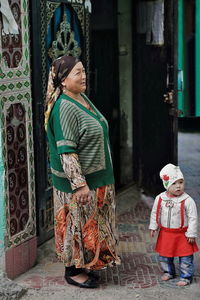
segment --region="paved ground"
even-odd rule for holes
[[[178,281],[178,277],[166,283],[160,281],[161,270],[154,249],[155,239],[151,239],[149,235],[148,228],[150,209],[153,199],[142,194],[134,185],[120,192],[117,196],[117,220],[120,244],[119,245],[122,261],[121,265],[114,268],[101,271],[100,289],[92,290],[81,289],[68,285],[63,278],[63,265],[57,261],[54,253],[53,238],[38,249],[38,262],[36,266],[26,273],[22,275],[15,280],[16,283],[28,289],[27,294],[20,299],[25,300],[57,300],[64,299],[68,300],[75,299],[100,300],[121,299],[124,297],[128,299],[150,300],[157,299],[185,300],[186,299],[196,300],[200,298],[200,253],[195,254],[195,260],[196,268],[193,285],[184,288],[176,287],[175,283]],[[200,187],[199,183],[200,167],[199,161],[200,145],[199,141],[200,135],[196,133],[192,134],[180,133],[179,146],[179,163],[184,173],[187,184],[186,190],[196,201],[200,215]]]

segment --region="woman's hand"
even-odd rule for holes
[[[91,195],[88,185],[81,187],[74,193],[75,198],[78,203],[85,204],[89,203],[91,200]]]

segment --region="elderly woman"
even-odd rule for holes
[[[81,62],[76,58],[65,55],[55,60],[52,64],[49,75],[47,94],[47,108],[45,114],[45,120],[50,152],[50,160],[54,193],[55,229],[55,245],[57,257],[65,264],[65,278],[68,283],[81,287],[94,288],[98,286],[98,275],[90,270],[98,270],[120,262],[116,249],[117,240],[115,234],[115,198],[113,170],[110,149],[107,121],[87,97],[84,93],[86,89],[86,77],[85,70]]]

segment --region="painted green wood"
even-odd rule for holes
[[[195,114],[196,116],[200,116],[200,0],[196,0],[196,27],[196,41],[195,39],[196,45],[196,50],[195,48],[196,54],[195,56],[196,60],[196,65],[195,63],[196,68],[195,73],[196,77],[195,81],[197,82],[195,83],[196,89],[196,95],[195,99],[196,105]]]
[[[189,116],[189,106],[188,83],[186,77],[186,59],[187,55],[186,50],[186,41],[184,25],[185,16],[184,13],[185,9],[184,8],[184,0],[178,0],[178,70],[183,70],[183,85],[181,88],[181,71],[178,72],[178,109],[184,112],[182,116]],[[200,83],[199,85],[200,79],[200,0],[196,0],[196,4],[195,27],[195,116],[200,116]]]

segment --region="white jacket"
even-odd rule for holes
[[[188,194],[184,193],[181,196],[172,198],[167,196],[166,192],[163,192],[156,197],[151,213],[149,229],[153,230],[157,230],[159,226],[156,221],[156,214],[158,203],[160,197],[162,198],[159,222],[163,227],[172,228],[179,228],[181,225],[181,202],[185,199],[184,210],[184,227],[188,226],[186,233],[185,232],[186,237],[197,237],[198,223],[197,209],[194,201]]]

